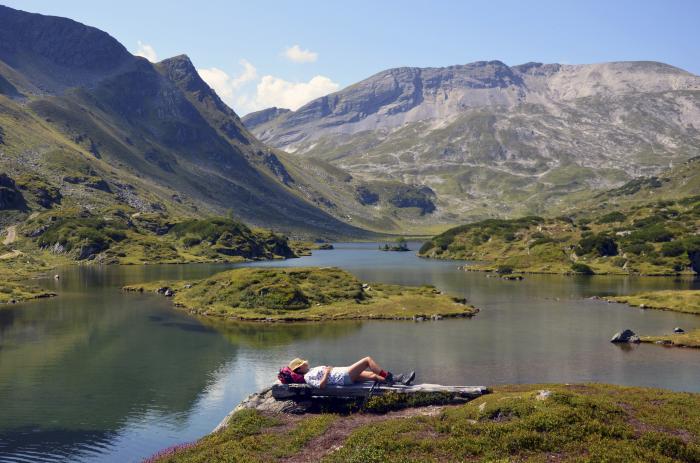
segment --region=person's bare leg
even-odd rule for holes
[[[386,379],[379,375],[369,371],[361,371],[357,379],[353,380],[354,382],[371,381],[378,381],[382,382]]]
[[[367,369],[370,369],[372,373],[378,376],[383,371],[379,365],[369,356],[358,361],[349,367],[348,368],[348,373],[350,377],[353,381],[357,381],[357,379],[361,373]]]

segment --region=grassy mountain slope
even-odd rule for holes
[[[117,42],[105,33],[70,20],[31,14],[2,7],[0,11],[4,42],[0,50],[0,92],[0,151],[0,170],[16,181],[31,177],[24,206],[8,214],[15,218],[52,207],[102,208],[110,203],[128,205],[142,212],[165,212],[176,217],[216,214],[232,211],[237,217],[257,226],[266,226],[289,233],[328,236],[361,236],[363,232],[338,220],[308,201],[299,191],[287,185],[294,181],[272,151],[256,140],[242,125],[239,119],[199,77],[188,58],[179,56],[154,65],[131,55]],[[61,198],[42,202],[36,200],[42,189],[56,191]]]

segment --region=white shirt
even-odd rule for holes
[[[314,387],[319,388],[323,377],[326,366],[316,366],[318,367],[311,368],[304,376],[306,383]],[[344,385],[344,377],[347,372],[347,368],[337,367],[333,367],[329,375],[327,385]]]

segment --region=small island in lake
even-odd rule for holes
[[[402,236],[396,240],[394,244],[390,245],[389,243],[385,243],[382,247],[380,244],[379,248],[381,251],[385,251],[404,252],[410,251],[406,240]]]
[[[448,296],[431,286],[410,287],[397,285],[364,283],[348,272],[337,268],[261,268],[249,267],[225,271],[203,280],[143,283],[124,287],[125,291],[156,292],[171,297],[176,306],[182,307],[195,314],[232,320],[251,321],[315,321],[349,319],[412,319],[418,321],[451,317],[471,317],[479,310],[466,304],[465,300]]]

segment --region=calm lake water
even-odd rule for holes
[[[167,299],[149,294],[122,294],[119,289],[124,284],[169,278],[201,278],[228,268],[221,265],[76,267],[60,271],[62,279],[41,282],[61,294],[56,298],[0,309],[0,462],[33,461],[123,462],[140,460],[167,446],[195,440],[208,432],[245,396],[273,382],[278,368],[294,356],[308,357],[312,363],[343,365],[369,354],[392,370],[417,369],[417,382],[476,385],[592,381],[700,392],[700,351],[665,348],[653,345],[617,346],[607,342],[614,332],[627,327],[644,334],[666,333],[678,325],[688,329],[700,327],[700,316],[637,309],[585,299],[594,295],[624,294],[645,290],[700,287],[695,280],[662,278],[529,276],[522,282],[509,282],[457,270],[458,263],[418,259],[413,253],[378,252],[375,244],[339,244],[334,251],[316,251],[314,256],[286,261],[252,264],[267,266],[338,266],[353,272],[363,280],[407,284],[433,284],[449,294],[466,297],[483,310],[473,319],[430,322],[339,322],[320,324],[266,325],[218,325],[193,318],[171,308]]]

